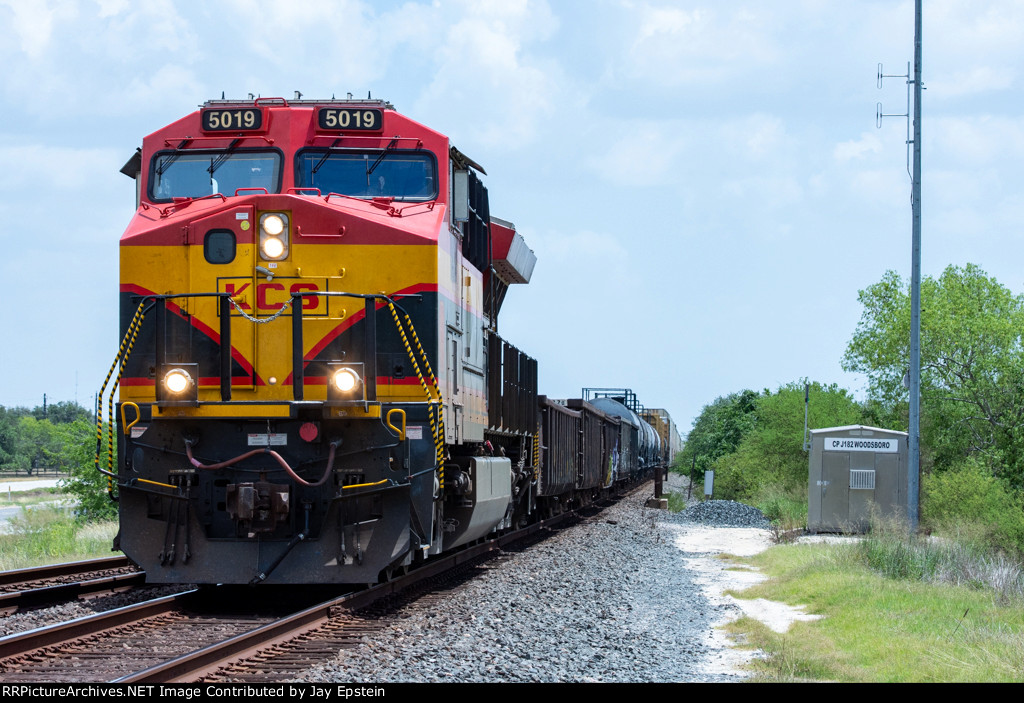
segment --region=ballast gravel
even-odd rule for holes
[[[188,590],[189,586],[180,585],[148,586],[123,593],[119,593],[42,608],[32,609],[0,617],[0,637],[48,626],[138,603],[147,600],[158,598]]]
[[[767,543],[767,525],[767,520],[756,509],[731,501],[694,501],[680,514],[643,507],[651,491],[644,489],[581,524],[561,530],[542,543],[511,553],[470,581],[438,597],[425,598],[405,607],[380,631],[366,635],[356,648],[343,650],[335,660],[307,670],[299,681],[380,683],[399,682],[725,682],[742,680],[746,675],[739,667],[750,655],[736,652],[716,626],[742,614],[734,599],[720,597],[721,587],[710,593],[707,586],[723,566],[708,555],[738,546],[735,537]],[[0,636],[114,608],[188,588],[167,585],[0,617]],[[680,477],[672,475],[667,491],[686,492]]]
[[[721,527],[736,527],[770,529],[770,522],[759,509],[737,502],[729,500],[710,500],[689,505],[683,512],[677,514],[678,519],[685,522],[694,522]]]
[[[643,507],[650,492],[644,489],[588,521],[563,530],[542,543],[516,554],[445,596],[408,605],[380,631],[366,636],[357,648],[343,650],[335,661],[312,668],[296,680],[311,682],[725,682],[742,680],[746,675],[731,664],[737,659],[714,625],[739,614],[735,606],[718,599],[709,599],[699,582],[700,574],[689,565],[693,558],[708,556],[680,551],[673,536],[689,525],[768,526],[760,511],[731,501],[711,501],[694,505],[679,515]]]

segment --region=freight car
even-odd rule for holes
[[[146,137],[122,171],[136,181],[137,209],[120,242],[120,351],[99,395],[97,459],[119,507],[120,530],[114,544],[160,583],[368,583],[486,536],[589,501],[664,461],[655,431],[630,408],[625,394],[557,403],[537,394],[537,362],[497,335],[498,317],[509,286],[529,283],[536,259],[513,224],[490,215],[484,169],[437,132],[399,113],[386,101],[261,98],[247,101],[215,100]],[[120,438],[104,469],[99,463],[104,396]]]

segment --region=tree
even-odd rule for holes
[[[29,415],[20,418],[16,426],[16,436],[14,447],[13,468],[31,474],[41,469],[55,468],[58,462],[59,448],[54,435],[52,424],[46,420],[39,420]]]
[[[35,418],[40,420],[45,419],[49,420],[52,424],[60,424],[72,422],[80,419],[89,420],[92,415],[89,411],[73,401],[59,401],[56,403],[52,403],[46,406],[45,411],[43,406],[38,406],[33,409],[32,413]]]
[[[972,456],[981,457],[992,472],[1020,488],[1024,474],[1024,359],[1021,334],[1024,329],[1024,301],[971,263],[962,268],[949,266],[937,280],[926,276],[921,283],[921,382],[922,452],[937,470],[947,469]],[[908,369],[910,305],[909,290],[897,273],[888,270],[881,281],[858,293],[864,310],[843,359],[843,368],[868,376],[870,397],[893,419],[904,419],[908,397],[902,380]]]
[[[755,400],[753,411],[754,422],[734,451],[720,457],[714,462],[716,495],[724,498],[745,499],[755,498],[763,489],[770,487],[805,495],[808,475],[808,454],[803,450],[804,432],[804,382],[785,384],[775,392],[767,390]],[[815,382],[811,384],[808,425],[811,429],[859,424],[864,420],[864,409],[847,391],[834,384],[826,386]]]
[[[696,469],[701,475],[719,457],[733,452],[739,444],[745,434],[753,427],[755,402],[758,394],[750,389],[717,398],[713,403],[705,406],[696,420],[676,461],[676,469],[682,472],[690,472],[691,464],[695,463]]]
[[[95,447],[96,429],[93,423],[81,419],[55,427],[61,438],[64,458],[69,474],[67,478],[61,480],[61,486],[78,499],[77,513],[87,519],[113,519],[117,512],[116,503],[110,500],[107,490],[107,477],[95,469]],[[106,441],[104,440],[100,467],[107,469]]]

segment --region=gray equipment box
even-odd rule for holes
[[[811,448],[809,461],[808,514],[808,532],[863,532],[869,527],[872,513],[881,517],[906,518],[908,433],[860,425],[811,430]]]

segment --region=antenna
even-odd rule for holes
[[[880,129],[884,117],[904,117],[906,121],[906,160],[908,176],[913,180],[913,176],[911,172],[911,163],[910,150],[913,143],[911,136],[910,109],[911,101],[911,87],[913,83],[910,71],[910,65],[908,61],[906,74],[883,74],[883,64],[878,62],[878,68],[876,84],[878,89],[883,89],[883,78],[904,78],[907,86],[907,107],[905,113],[884,113],[881,102],[876,103],[876,128]]]
[[[294,91],[295,96],[295,100],[300,100],[302,96],[302,94],[300,91],[296,90],[297,91]]]
[[[810,383],[805,381],[805,419],[804,436],[803,451],[808,452],[810,449],[810,440],[808,426],[809,400],[809,395]]]

